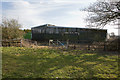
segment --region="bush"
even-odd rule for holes
[[[4,40],[9,39],[13,39],[22,38],[23,34],[23,31],[18,28],[21,28],[22,27],[21,24],[18,23],[18,20],[14,19],[9,19],[11,20],[5,19],[3,19],[1,24],[0,25],[1,29],[2,27],[2,39]]]
[[[118,51],[119,49],[120,38],[119,40],[118,38],[113,40],[108,42],[107,46],[107,50],[112,51]]]

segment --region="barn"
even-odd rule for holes
[[[75,43],[73,42],[78,42],[78,43],[82,42],[97,41],[102,41],[106,39],[107,31],[108,30],[103,29],[105,30],[101,29],[95,29],[83,28],[71,27],[67,27],[57,26],[49,24],[44,24],[46,25],[41,25],[36,27],[32,27],[31,29],[32,33],[32,40],[34,40],[44,42],[51,40],[58,40],[63,41],[70,40],[68,41]]]

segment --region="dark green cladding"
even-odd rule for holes
[[[55,28],[55,27],[47,27],[47,28],[39,27],[35,28],[37,27],[33,28],[32,29],[32,38],[33,40],[42,41],[49,41],[50,39],[54,40],[58,40],[65,41],[69,39],[69,41],[74,42],[82,42],[97,41],[104,41],[106,39],[107,31],[108,30],[97,29],[93,29],[79,28],[64,28],[65,31],[63,31],[63,26],[62,28],[58,27]],[[56,28],[60,31],[62,32],[56,33],[45,33],[47,32],[42,33],[36,32],[33,30],[37,29],[37,30],[41,29],[41,28],[45,30],[48,28],[50,29],[50,30],[54,29],[55,30]],[[73,29],[76,31],[70,31],[74,33],[71,33],[73,34],[69,33],[70,32],[69,29],[72,30]],[[75,32],[79,33],[79,35],[77,34],[75,34]],[[65,32],[69,32],[67,33],[69,34],[65,34]]]

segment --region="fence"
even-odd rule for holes
[[[92,41],[88,43],[89,42],[81,41],[78,42],[74,43],[76,42],[73,43],[68,40],[64,41],[52,40],[48,42],[40,42],[24,39],[26,40],[18,39],[14,40],[16,39],[12,40],[2,40],[0,43],[1,43],[3,47],[11,47],[12,46],[21,47],[25,46],[26,47],[31,47],[31,45],[39,46],[43,46],[43,45],[45,46],[49,46],[58,47],[58,48],[62,46],[63,48],[72,49],[88,50],[97,50],[112,51],[116,51],[120,49],[118,49],[119,47],[120,40],[107,41],[97,42],[92,42]]]
[[[3,47],[12,47],[10,46],[22,47],[22,40],[20,39],[14,39],[12,40],[2,40],[1,42]]]
[[[118,41],[114,40],[116,41],[107,41],[97,42],[85,43],[81,43],[77,44],[76,42],[76,44],[72,44],[71,48],[72,47],[74,49],[82,49],[86,50],[84,49],[89,50],[97,50],[110,51],[118,51],[119,50],[118,47],[119,49]]]
[[[52,40],[49,41],[49,46],[59,47],[62,46],[64,47],[65,45],[65,48],[74,49],[87,50],[98,50],[111,51],[117,51],[119,46],[118,45],[118,40],[108,41],[103,41],[97,42],[93,41],[87,42],[83,41],[75,42],[74,43],[69,41],[60,41],[56,40],[58,41]]]

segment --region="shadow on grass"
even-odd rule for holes
[[[102,54],[97,52],[73,51],[66,51],[61,52],[53,50],[42,50],[44,51],[38,50],[34,50],[33,53],[29,54],[25,54],[21,56],[15,56],[14,54],[10,55],[6,54],[2,55],[4,56],[3,69],[3,77],[18,78],[57,78],[55,77],[62,78],[91,78],[95,77],[100,78],[117,78],[118,73],[117,69],[118,67],[117,61],[117,57],[116,55]],[[8,63],[6,63],[7,61]],[[7,66],[5,65],[7,64]]]
[[[52,58],[46,59],[46,61],[42,63],[38,64],[41,61],[37,60],[36,62],[35,69],[35,73],[36,77],[55,78],[56,77],[65,78],[65,77],[69,78],[73,77],[71,78],[78,78],[78,77],[82,78],[86,78],[101,77],[108,77],[112,78],[110,77],[116,78],[116,76],[114,76],[118,73],[115,73],[116,69],[115,71],[114,68],[118,65],[113,63],[117,61],[115,59],[114,61],[106,60],[104,59],[108,57],[105,55],[106,56],[94,54],[84,54],[79,56],[67,55],[61,55],[54,58]],[[116,74],[111,76],[108,74],[112,74],[109,70],[107,73],[103,73],[105,72],[103,70],[102,73],[98,70],[100,67],[103,68],[102,71],[106,65],[107,67],[107,65],[111,65],[112,67],[109,66],[106,68],[105,69],[113,70],[113,74]],[[97,73],[101,74],[107,74],[106,76],[100,75],[102,76],[97,76],[96,72]],[[99,66],[98,67],[98,68],[95,67]],[[109,69],[112,68],[113,68],[113,69]],[[114,64],[115,66],[113,66]],[[101,57],[103,58],[100,58]]]

